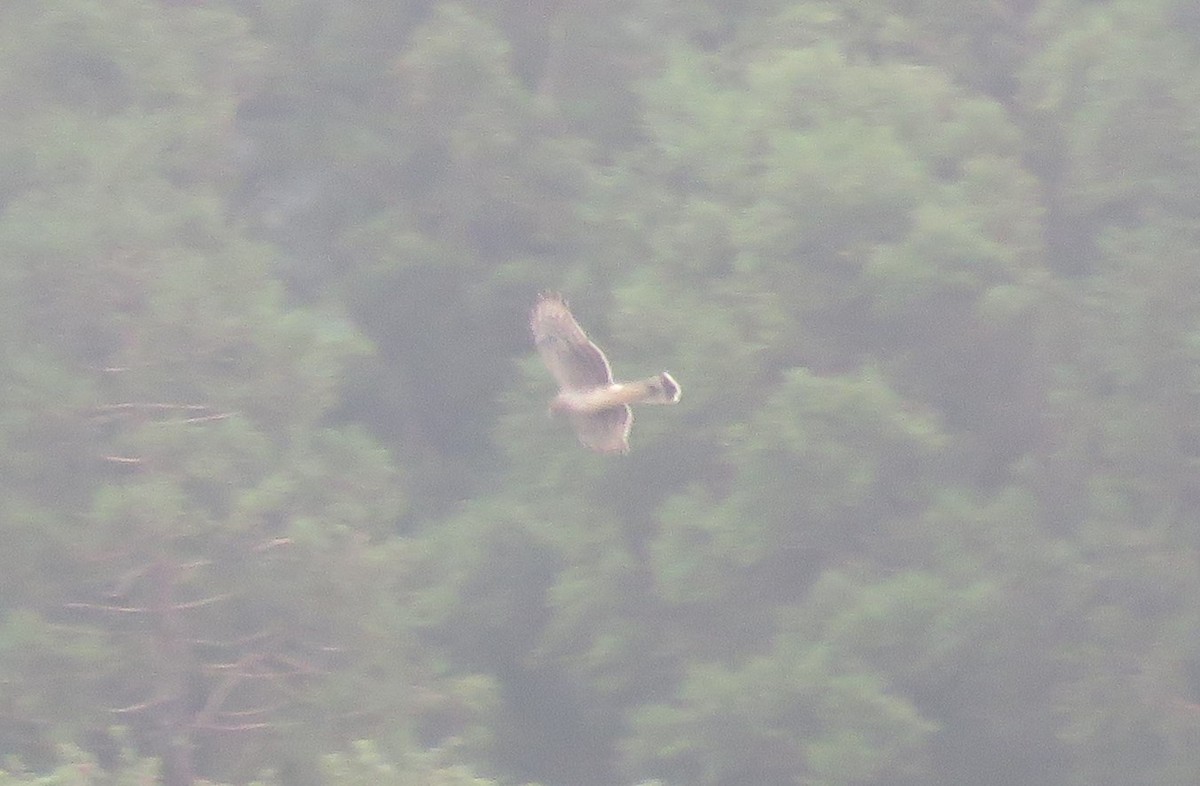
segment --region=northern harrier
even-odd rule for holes
[[[552,413],[563,413],[567,415],[581,442],[587,447],[600,452],[628,452],[628,433],[633,419],[629,404],[668,404],[680,401],[680,387],[667,371],[637,382],[615,383],[606,356],[587,336],[573,317],[561,295],[543,292],[531,312],[530,324],[536,346],[545,364],[558,384],[559,390],[550,407]]]

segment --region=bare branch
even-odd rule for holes
[[[264,630],[235,639],[227,641],[193,638],[187,640],[191,643],[200,646],[227,648],[244,646],[247,644],[265,639],[276,634],[273,630],[265,629]]]
[[[236,711],[222,710],[217,713],[220,717],[235,718],[269,714],[287,706],[291,702],[285,701],[254,709]]]
[[[253,547],[253,552],[260,553],[278,547],[293,544],[293,539],[286,537],[279,537],[259,544]]]
[[[109,711],[114,714],[126,714],[144,711],[164,704],[170,701],[170,697],[163,696],[154,698],[142,703],[119,708],[111,708]]]
[[[101,611],[121,613],[139,614],[148,613],[150,609],[143,607],[126,607],[96,604],[71,602],[73,603],[64,603],[64,608],[73,609]]]
[[[233,417],[235,413],[218,413],[210,415],[187,418],[180,421],[182,423],[197,423],[221,420],[227,419]]]
[[[274,728],[278,728],[284,725],[278,723],[258,722],[260,723],[249,723],[233,725],[221,724],[212,724],[208,723],[204,724],[195,723],[191,724],[191,728],[200,731],[227,732],[241,732]]]
[[[226,678],[208,697],[203,708],[196,715],[192,722],[205,724],[210,723],[232,691],[237,686],[241,679],[240,674],[234,673]]]
[[[150,402],[124,402],[115,404],[100,405],[94,408],[96,412],[114,412],[148,410],[153,411],[190,411],[195,412],[210,411],[211,407],[206,405],[174,403]]]
[[[170,605],[170,609],[178,611],[198,608],[209,605],[229,599],[233,597],[233,593],[224,593],[222,594],[188,602]]]

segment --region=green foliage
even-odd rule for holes
[[[808,564],[829,554],[851,552],[878,537],[869,524],[901,515],[922,505],[932,460],[944,440],[932,422],[904,411],[902,401],[879,379],[868,374],[859,379],[822,379],[802,370],[791,373],[753,421],[736,428],[728,459],[735,472],[729,495],[714,501],[702,488],[665,505],[653,556],[663,590],[678,602],[724,598],[729,590],[722,584],[732,576],[775,575],[789,564]],[[785,598],[803,588],[784,584],[768,590]]]
[[[884,776],[892,782],[918,782],[926,771],[921,751],[933,728],[907,702],[889,695],[878,677],[867,674],[844,674],[818,646],[800,652],[760,657],[732,670],[717,666],[694,666],[684,678],[677,706],[652,705],[639,710],[633,721],[634,740],[626,746],[632,767],[658,771],[671,781],[710,784],[752,781],[765,784],[802,782],[848,784],[870,782]]]
[[[569,784],[1194,783],[1200,770],[1199,604],[1200,320],[1198,241],[1200,15],[1188,0],[669,3],[13,0],[0,7],[0,665],[0,741],[5,783],[499,783],[531,778]],[[553,386],[529,348],[524,311],[538,289],[562,289],[622,379],[669,369],[684,385],[679,407],[639,409],[628,457],[587,454],[544,408]]]
[[[439,751],[413,756],[400,763],[392,762],[369,741],[356,741],[347,753],[328,754],[322,758],[321,772],[330,786],[493,786],[497,781],[477,776],[466,766],[444,762],[445,752]],[[58,761],[52,771],[42,774],[29,772],[18,762],[9,762],[0,773],[0,783],[4,786],[86,786],[100,783],[113,786],[133,786],[160,781],[159,764],[151,759],[140,758],[128,750],[123,750],[115,766],[101,766],[96,759],[73,745],[63,745],[58,752]],[[269,770],[245,784],[249,786],[272,786],[284,782]],[[196,781],[207,786],[221,786],[217,781]]]
[[[66,744],[59,747],[57,762],[52,771],[45,774],[29,772],[19,761],[9,760],[0,772],[0,784],[7,786],[89,786],[96,783],[111,784],[115,786],[135,786],[157,780],[161,774],[158,765],[153,759],[140,758],[128,750],[123,751],[118,765],[106,772],[92,756],[73,745]],[[265,782],[260,786],[271,786]]]
[[[412,786],[427,784],[431,786],[493,786],[497,781],[477,776],[466,766],[441,762],[443,756],[438,752],[413,757],[401,763],[393,763],[380,754],[373,744],[367,741],[354,742],[352,751],[344,754],[331,754],[323,758],[322,767],[332,786]]]

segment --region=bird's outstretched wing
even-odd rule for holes
[[[582,390],[610,384],[612,380],[611,368],[603,352],[590,341],[570,312],[563,297],[555,293],[542,293],[531,312],[530,325],[537,349],[544,362],[562,390]]]
[[[633,421],[633,414],[629,405],[620,406],[589,413],[570,413],[568,417],[579,440],[585,447],[604,453],[627,453],[629,449],[628,437]]]

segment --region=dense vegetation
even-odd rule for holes
[[[786,784],[1196,784],[1200,775],[1200,13],[1192,0],[608,0],[8,0],[0,8],[0,628],[0,784],[444,784],[779,786]],[[590,455],[544,410],[553,385],[529,348],[524,312],[544,288],[566,291],[581,319],[629,377],[669,368],[685,388],[680,406],[639,414],[628,457]]]

